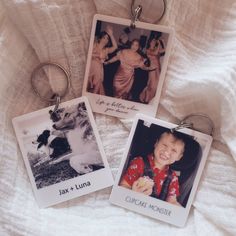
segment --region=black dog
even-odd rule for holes
[[[54,159],[66,153],[71,152],[71,149],[69,144],[67,138],[63,137],[59,137],[51,136],[51,132],[48,130],[44,130],[43,133],[38,136],[37,141],[38,145],[37,149],[38,149],[44,145],[45,146],[49,148],[53,149],[53,151],[51,155],[50,153],[50,158]],[[52,139],[51,141],[50,139],[50,135]]]

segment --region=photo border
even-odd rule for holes
[[[88,78],[90,69],[91,60],[97,22],[98,21],[105,21],[105,22],[118,24],[126,26],[130,26],[131,22],[129,19],[127,19],[96,14],[93,19],[88,53],[85,74],[83,87],[82,94],[88,98],[92,108],[93,112],[104,114],[121,118],[133,118],[137,113],[141,113],[155,117],[158,107],[166,73],[169,59],[173,42],[174,33],[173,29],[165,26],[157,25],[136,21],[136,27],[141,29],[157,31],[169,34],[168,39],[166,46],[165,54],[160,75],[158,84],[156,90],[155,96],[150,104],[146,104],[142,103],[129,101],[124,99],[120,99],[104,95],[95,94],[87,91]],[[105,112],[107,108],[113,108],[114,111]],[[115,112],[119,109],[119,110],[123,112]],[[123,105],[124,109],[121,108]],[[110,105],[113,104],[114,106]]]
[[[119,185],[120,180],[126,163],[132,142],[137,126],[139,120],[152,124],[158,125],[170,129],[176,127],[176,125],[172,123],[167,122],[157,119],[146,116],[142,114],[137,114],[133,123],[126,147],[124,153],[112,190],[109,201],[114,204],[128,209],[153,218],[181,227],[185,225],[199,182],[202,174],[211,145],[213,139],[212,136],[191,129],[185,128],[181,129],[181,133],[187,134],[205,141],[207,143],[203,151],[202,149],[202,156],[198,168],[188,200],[186,207],[182,207],[145,195],[141,193],[135,192]],[[136,199],[138,204],[134,203],[132,199]]]
[[[51,185],[43,188],[37,189],[36,184],[29,161],[27,155],[27,151],[21,138],[20,137],[20,128],[18,123],[26,119],[32,119],[43,113],[48,113],[49,115],[49,111],[55,108],[52,106],[33,112],[13,118],[12,121],[15,132],[17,139],[23,158],[28,174],[33,190],[36,200],[40,208],[47,207],[53,205],[87,194],[109,187],[113,185],[113,178],[99,135],[91,109],[88,101],[86,97],[81,97],[66,102],[60,103],[60,108],[66,107],[71,105],[75,105],[84,102],[87,110],[88,116],[95,138],[102,160],[104,164],[104,168],[82,175],[57,183]],[[76,186],[87,183],[90,182],[90,185],[83,188],[79,188],[74,191],[61,195],[58,194],[59,190],[69,189]]]

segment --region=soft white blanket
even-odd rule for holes
[[[168,0],[168,8],[161,24],[173,27],[175,31],[175,38],[157,117],[170,121],[175,121],[192,112],[202,112],[208,114],[214,121],[216,128],[213,145],[185,228],[180,229],[109,204],[108,200],[110,188],[45,209],[39,209],[34,199],[29,181],[12,127],[11,120],[15,116],[42,108],[48,105],[41,101],[33,94],[30,83],[30,76],[32,69],[40,62],[51,60],[62,64],[68,68],[72,75],[72,85],[76,96],[80,96],[82,87],[92,18],[95,13],[105,14],[129,18],[130,1],[120,0],[57,0],[0,0],[0,7],[0,160],[0,235],[176,235],[236,235],[236,117],[235,113],[236,95],[236,0],[216,0],[212,1],[198,0]],[[121,120],[96,114],[96,121],[110,166],[115,176],[120,162],[131,124],[129,120]],[[73,96],[72,90],[65,100],[70,100]]]

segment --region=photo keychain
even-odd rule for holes
[[[149,115],[154,117],[157,110],[170,54],[173,40],[173,29],[157,24],[163,17],[166,9],[165,0],[159,1],[132,1],[131,6],[131,19],[126,19],[101,15],[95,15],[93,20],[83,88],[83,93],[89,100],[93,111],[95,112],[122,118],[133,118],[138,113]],[[152,18],[156,21],[152,23],[145,23],[138,20],[151,21]],[[150,9],[155,9],[155,14],[151,14]],[[159,9],[159,18],[155,18]],[[144,18],[145,12],[150,18]]]
[[[88,100],[84,97],[78,98],[65,102],[61,103],[61,99],[65,96],[70,87],[70,75],[68,71],[59,64],[51,62],[43,63],[36,67],[32,73],[31,82],[33,90],[40,99],[55,105],[30,113],[14,118],[12,122],[24,161],[37,202],[40,207],[46,207],[77,197],[111,186],[113,183],[113,179],[102,145]],[[64,82],[64,86],[59,92],[49,96],[46,94],[52,94],[53,89],[49,88],[50,78],[59,78]]]
[[[127,144],[110,197],[110,202],[114,204],[156,219],[181,227],[185,225],[202,173],[213,139],[214,125],[211,119],[207,115],[195,113],[197,114],[191,114],[183,119],[178,125],[153,118],[141,114],[137,114],[131,130]]]

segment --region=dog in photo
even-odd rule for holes
[[[92,128],[89,121],[86,109],[84,103],[77,106],[69,107],[64,109],[60,114],[60,120],[54,123],[53,128],[58,131],[62,131],[64,132],[69,143],[71,148],[71,153],[63,156],[53,161],[54,164],[65,160],[69,160],[69,162],[72,168],[78,172],[76,173],[83,174],[88,173],[93,171],[93,166],[100,167],[104,167],[102,160],[93,132]]]

